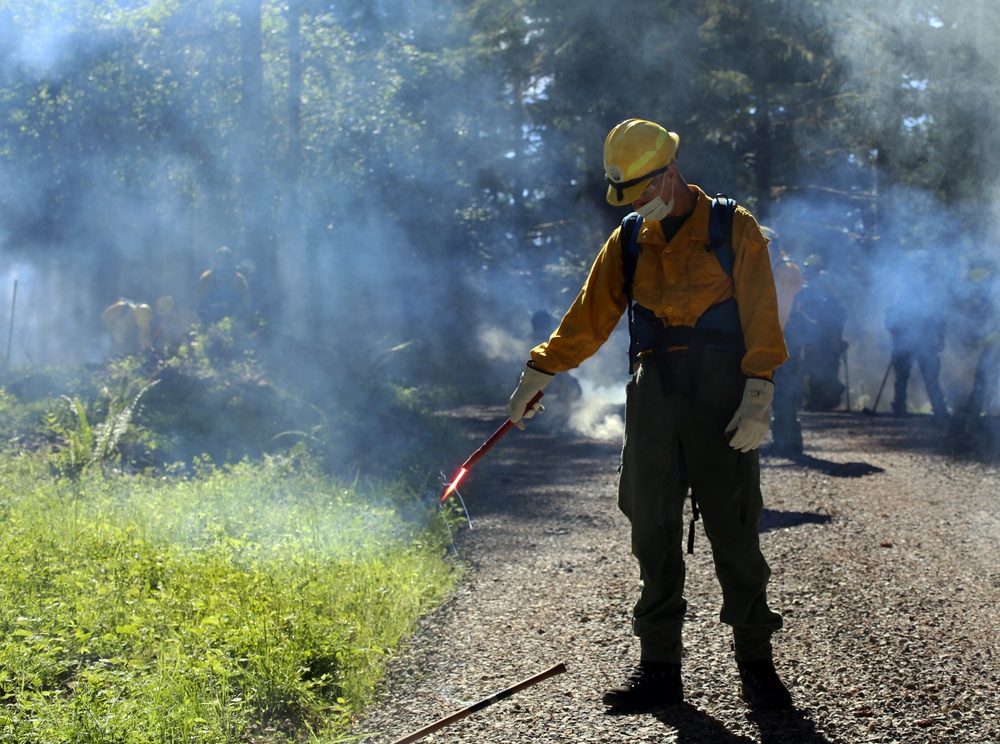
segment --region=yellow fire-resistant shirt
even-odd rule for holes
[[[781,259],[772,267],[772,271],[777,294],[780,326],[784,329],[792,309],[796,295],[801,291],[805,283],[801,269],[792,261]]]
[[[750,212],[738,206],[734,214],[733,241],[735,260],[732,279],[725,273],[715,253],[708,247],[711,200],[698,186],[690,186],[698,197],[694,211],[668,243],[659,222],[643,221],[637,240],[642,244],[633,281],[634,300],[654,312],[667,325],[693,326],[709,307],[736,295],[746,349],[740,368],[748,376],[771,379],[772,372],[788,358],[778,316],[778,305],[766,239]],[[582,289],[548,340],[531,350],[532,363],[539,369],[552,374],[573,369],[595,353],[610,336],[627,307],[619,227],[611,234],[598,255]]]

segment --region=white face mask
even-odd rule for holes
[[[670,215],[673,211],[675,202],[674,195],[674,186],[672,186],[670,202],[664,203],[659,195],[651,201],[638,208],[637,211],[646,221],[660,221]]]

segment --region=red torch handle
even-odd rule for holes
[[[499,440],[514,424],[509,418],[463,463],[462,468],[467,470],[477,463]],[[529,402],[525,408],[525,412],[531,409],[543,396],[543,392],[539,391]]]
[[[485,453],[494,446],[499,439],[513,426],[513,422],[508,418],[504,424],[465,461],[459,471],[445,490],[440,501],[444,502],[451,493],[456,490],[458,483]],[[539,391],[526,406],[525,412],[531,409],[542,397],[543,393]]]

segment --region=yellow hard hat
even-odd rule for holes
[[[625,206],[636,200],[655,176],[666,170],[674,158],[679,144],[679,136],[655,123],[640,119],[628,119],[615,126],[607,135],[604,145],[604,166],[608,188],[606,199],[612,206]]]
[[[126,329],[132,322],[130,315],[133,309],[132,304],[124,300],[119,300],[106,308],[102,313],[102,319],[108,329],[113,332],[122,331]]]

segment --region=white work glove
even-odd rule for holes
[[[526,410],[529,403],[537,393],[543,390],[555,376],[553,374],[545,373],[526,364],[517,387],[510,399],[510,421],[522,431],[525,427],[522,419],[532,418],[535,414],[544,411],[544,407],[537,401],[530,409]]]
[[[746,382],[742,402],[725,430],[727,435],[731,432],[730,446],[742,452],[747,452],[758,447],[769,431],[770,417],[770,405],[773,398],[774,386],[772,382],[756,378],[749,378]]]

